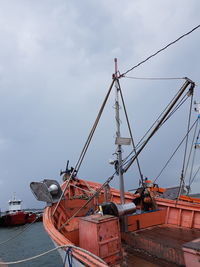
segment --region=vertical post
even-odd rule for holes
[[[118,77],[118,73],[117,58],[114,59],[115,65],[115,109],[116,127],[116,136],[118,139],[121,135],[120,134],[120,125],[119,106],[119,90]],[[120,196],[121,204],[123,204],[125,203],[124,196],[124,181],[123,177],[122,160],[122,152],[121,145],[119,144],[117,144],[117,152],[118,168],[119,182],[120,192]]]

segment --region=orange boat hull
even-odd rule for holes
[[[47,207],[44,212],[43,222],[46,230],[51,238],[57,246],[75,246],[79,247],[80,244],[79,239],[79,219],[87,215],[90,210],[95,210],[99,204],[104,202],[104,191],[101,192],[98,197],[95,198],[72,219],[68,221],[86,201],[83,196],[87,190],[88,197],[90,194],[88,188],[93,192],[99,189],[101,185],[97,183],[87,182],[87,184],[80,179],[79,182],[74,182],[65,193],[65,200],[61,201],[54,215],[52,216],[56,206],[56,204],[50,207]],[[127,242],[130,246],[129,241],[132,232],[144,231],[150,227],[156,227],[159,225],[166,225],[169,229],[174,227],[178,229],[195,229],[195,233],[200,236],[200,203],[194,199],[187,201],[180,200],[178,201],[157,197],[156,202],[160,211],[144,213],[140,215],[128,215],[128,228],[126,234],[122,234],[122,240]],[[77,249],[72,249],[72,257],[84,266],[105,266],[107,265],[97,260],[91,255]],[[109,201],[120,203],[120,196],[119,191],[111,188],[110,191]],[[163,245],[163,253],[161,253],[166,261],[177,263],[174,260],[176,256],[165,253],[165,248]],[[125,193],[125,200],[127,203],[132,201],[135,197],[135,195],[130,193]],[[184,262],[182,248],[180,247],[181,260],[178,262],[182,264]],[[188,235],[188,240],[196,238],[196,236]],[[181,247],[184,240],[179,242]],[[62,186],[62,190],[65,186],[65,182]],[[81,188],[86,191],[81,191]],[[144,241],[143,246],[144,244],[148,241]],[[156,247],[156,241],[155,243],[155,249]]]

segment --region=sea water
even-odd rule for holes
[[[0,227],[0,261],[7,262],[11,262],[29,258],[47,251],[55,247],[54,245],[44,229],[42,222],[37,222],[32,224],[27,228],[27,224],[22,226],[5,228]],[[55,251],[48,254],[37,259],[18,264],[10,265],[8,266],[29,267],[41,267],[39,266],[59,267],[63,266],[59,253]],[[3,244],[1,243],[5,241],[13,237],[13,239]],[[20,234],[16,237],[15,236],[19,233],[25,229],[25,231]]]

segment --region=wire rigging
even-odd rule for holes
[[[105,98],[102,104],[96,119],[90,132],[86,142],[82,150],[78,160],[65,186],[58,202],[57,203],[55,208],[52,214],[53,217],[60,203],[61,199],[62,199],[67,188],[76,170],[76,176],[78,172],[83,160],[88,148],[93,136],[99,121],[104,109],[105,105],[106,104],[115,81],[115,79],[113,79],[111,84],[109,88]]]
[[[184,182],[185,176],[184,177],[185,168],[186,158],[188,145],[189,131],[191,119],[192,110],[193,98],[193,89],[191,92],[191,99],[189,112],[188,123],[187,130],[186,141],[184,154],[183,163],[181,174],[180,181],[179,191],[177,196],[177,200],[179,199],[183,185],[184,185],[185,181]]]
[[[110,87],[106,97],[100,110],[96,120],[92,128],[87,140],[81,153],[75,168],[74,169],[69,178],[64,189],[60,198],[53,212],[52,216],[54,215],[63,196],[69,184],[69,183],[73,176],[75,170],[77,169],[77,173],[78,172],[90,143],[96,128],[99,120],[103,111],[104,107],[106,103],[111,90],[116,79],[113,79],[113,80]],[[118,79],[125,76],[128,73],[142,64],[143,64],[151,58],[155,56],[162,51],[163,51],[173,44],[174,44],[184,37],[188,35],[200,27],[200,25],[199,25],[194,28],[188,32],[184,34],[175,40],[156,52],[145,59],[122,74],[120,75],[119,73]],[[125,173],[136,158],[137,161],[139,170],[141,175],[141,171],[139,166],[138,157],[139,154],[152,136],[158,129],[167,119],[167,116],[163,116],[161,124],[158,123],[158,124],[148,138],[144,142],[142,146],[139,150],[135,155],[135,156],[131,158],[129,162],[129,166],[126,166]],[[186,84],[190,82],[188,80],[186,77]],[[173,78],[166,78],[169,79],[175,79]],[[136,150],[134,147],[134,151],[136,152]],[[163,79],[167,79],[165,78],[160,78]],[[145,78],[148,79],[150,78]]]
[[[147,131],[145,134],[140,140],[137,145],[138,147],[144,139],[153,128],[160,119],[162,116],[166,111],[171,104],[178,95],[179,93],[179,91],[178,91],[170,102],[166,107],[161,113],[159,116]]]
[[[132,131],[131,129],[129,120],[125,104],[124,99],[122,92],[121,86],[120,85],[119,80],[117,80],[119,87],[120,94],[124,110],[127,123],[129,131],[130,136],[132,141],[133,150],[136,155],[136,150],[135,143],[133,137]],[[140,176],[140,179],[143,186],[143,176],[141,168],[138,157],[137,156],[136,160]]]
[[[134,148],[139,149],[141,145],[142,146],[145,141],[144,139],[150,131],[156,124],[160,119],[161,117],[165,112],[169,106],[173,101],[176,98],[177,94],[176,94],[174,98],[172,100],[167,106],[165,109],[159,116],[152,125],[142,138],[140,140],[136,146],[136,147]],[[189,97],[185,98],[186,97],[188,93],[186,93],[182,98],[179,103],[177,103],[173,110],[171,112],[166,118],[160,126],[160,127],[176,112],[184,103],[188,98]],[[130,153],[124,160],[125,163],[123,164],[127,164],[129,163],[131,159],[128,160],[128,159],[134,152],[134,150],[130,152]]]
[[[191,144],[190,151],[188,157],[187,164],[185,170],[184,177],[186,177],[187,172],[189,165],[193,149],[194,145],[194,142],[196,134],[198,123],[197,123],[195,128],[194,131],[194,132]],[[193,170],[193,166],[195,157],[196,152],[195,154],[196,149],[194,149],[192,164],[191,169],[191,174]],[[190,179],[189,180],[190,182]]]
[[[136,77],[126,76],[122,76],[125,78],[139,80],[182,80],[186,78],[184,77],[156,77],[158,78],[152,77]]]
[[[132,156],[132,157],[129,163],[125,166],[124,171],[125,172],[128,170],[135,160],[136,158],[141,152],[147,144],[149,141],[154,135],[158,130],[169,114],[173,109],[174,107],[177,103],[179,99],[182,95],[183,93],[190,84],[190,88],[189,90],[190,92],[193,91],[194,87],[195,87],[195,83],[188,79],[187,79],[180,89],[178,94],[174,100],[163,115],[156,125],[147,138],[140,149],[138,150],[136,155]]]
[[[121,73],[120,77],[123,77],[128,73],[134,69],[138,67],[146,62],[150,59],[166,49],[170,46],[174,44],[183,38],[190,34],[194,31],[197,30],[200,26],[200,25],[198,25],[192,29],[175,40],[165,46],[151,55],[134,66],[126,71],[122,74]]]
[[[189,180],[189,188],[190,188],[196,176],[196,173],[193,177],[192,179],[192,177],[194,165],[194,163],[196,152],[196,145],[195,143],[195,147],[193,155],[192,163],[190,175]],[[200,132],[200,131],[199,129],[196,139],[196,143],[197,143],[199,138]],[[198,171],[197,172],[198,174]]]
[[[187,92],[180,101],[178,104],[177,102],[177,104],[172,111],[167,117],[163,123],[163,124],[177,111],[184,103],[189,97],[188,95],[187,97]]]
[[[194,181],[194,179],[195,179],[197,175],[200,170],[200,165],[193,177],[191,181],[191,182],[190,186]]]
[[[166,163],[159,173],[156,177],[154,181],[154,183],[156,182],[159,177],[160,177],[164,170],[167,166],[171,160],[182,144],[185,140],[187,136],[188,133],[186,133],[186,134],[179,144],[175,150],[172,154],[171,156]],[[195,125],[196,123],[197,125],[198,120],[196,119],[192,126],[190,128],[189,133]]]

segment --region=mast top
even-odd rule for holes
[[[112,74],[113,78],[114,79],[118,79],[119,77],[118,72],[119,74],[118,67],[118,59],[116,58],[114,58],[114,71],[115,71],[113,75]]]
[[[117,75],[118,67],[117,62],[117,58],[114,58],[115,66],[115,75]]]

